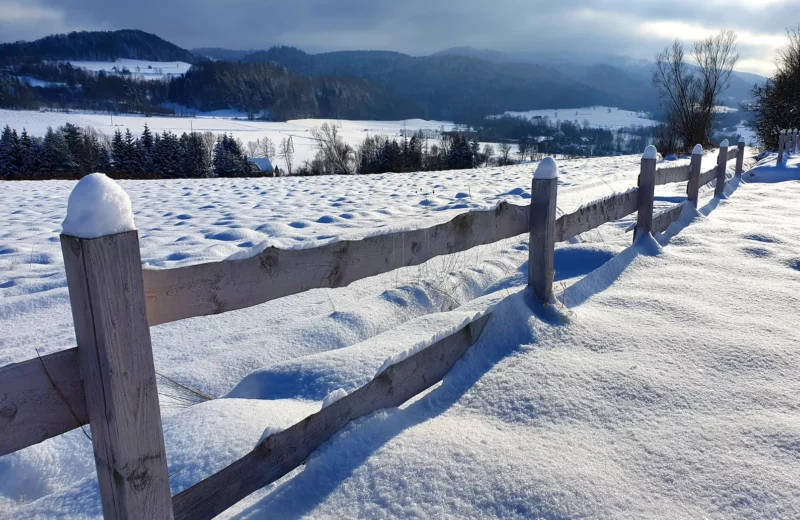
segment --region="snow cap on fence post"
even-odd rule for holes
[[[532,289],[537,299],[544,303],[549,302],[552,294],[552,288],[554,273],[554,255],[557,190],[557,165],[554,159],[548,156],[543,159],[538,166],[532,180],[529,231],[529,243],[528,284]]]
[[[693,149],[692,154],[693,155],[698,155],[696,154],[702,155],[703,153],[703,149],[702,145],[698,144],[697,143]]]
[[[67,214],[62,224],[62,234],[85,239],[92,239],[135,230],[131,201],[127,193],[113,180],[101,173],[94,173],[84,177],[76,184],[68,198]]]
[[[740,135],[739,139],[737,144],[744,144],[746,141],[744,137],[745,136]]]
[[[534,179],[553,179],[557,177],[557,173],[558,169],[557,165],[555,161],[552,156],[547,156],[542,159],[536,170],[534,174]]]
[[[654,145],[650,145],[645,148],[645,149],[642,155],[642,159],[657,159],[657,153],[658,153],[656,148]]]
[[[728,139],[724,139],[720,144],[720,148],[728,148],[730,144]]]

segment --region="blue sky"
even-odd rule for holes
[[[393,1],[363,0],[134,0],[0,0],[0,41],[31,40],[56,32],[133,28],[152,32],[183,47],[218,46],[239,49],[258,49],[278,45],[292,45],[311,52],[351,49],[394,50],[418,55],[462,45],[499,50],[548,53],[568,59],[609,54],[647,60],[676,37],[689,42],[727,28],[739,34],[740,70],[768,75],[773,69],[774,51],[784,44],[786,27],[800,22],[800,0],[676,0],[664,1],[580,0],[546,1],[534,0],[452,1],[416,0]]]

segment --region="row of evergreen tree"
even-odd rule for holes
[[[0,134],[0,180],[31,180],[55,178],[79,178],[89,173],[100,171],[122,178],[142,179],[147,178],[185,178],[258,176],[264,174],[249,164],[240,142],[227,134],[216,136],[210,133],[184,133],[179,136],[171,132],[152,133],[146,125],[140,136],[134,136],[128,129],[123,133],[118,129],[111,139],[91,128],[84,128],[68,123],[56,129],[49,128],[43,138],[31,137],[24,128],[20,133],[6,125]]]

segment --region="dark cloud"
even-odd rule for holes
[[[384,49],[422,55],[448,47],[466,45],[505,51],[560,54],[570,59],[609,54],[648,58],[675,37],[690,40],[724,28],[739,32],[743,69],[766,73],[786,25],[800,19],[800,5],[794,0],[732,0],[631,2],[619,0],[565,0],[560,2],[533,0],[458,1],[412,0],[383,2],[374,0],[232,0],[141,0],[137,1],[81,0],[0,0],[0,32],[4,39],[34,39],[53,32],[75,29],[103,29],[136,28],[153,32],[184,47],[219,46],[238,49],[265,48],[277,44],[292,45],[313,52],[348,49]]]

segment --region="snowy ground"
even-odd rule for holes
[[[759,170],[754,180],[786,182],[742,184],[717,206],[706,187],[700,199],[704,211],[662,248],[653,242],[629,249],[628,220],[587,234],[574,244],[561,244],[556,252],[557,288],[566,290],[566,319],[531,313],[520,290],[526,278],[527,240],[523,236],[355,283],[350,288],[311,291],[249,309],[153,327],[156,370],[219,399],[185,409],[161,396],[173,493],[187,487],[248,452],[267,428],[284,427],[318,409],[323,398],[336,388],[351,390],[368,380],[386,358],[492,304],[500,304],[480,341],[437,389],[398,410],[380,412],[357,422],[322,448],[303,469],[237,505],[228,515],[243,518],[316,516],[321,518],[364,517],[522,516],[552,518],[609,517],[725,517],[797,517],[799,491],[794,476],[800,473],[797,368],[800,364],[792,322],[800,288],[800,228],[794,214],[800,200],[799,159],[778,175]],[[501,199],[526,204],[532,165],[422,174],[294,179],[122,182],[133,203],[145,261],[157,267],[219,259],[267,235],[288,245],[339,236],[349,238],[384,230],[430,225],[467,209],[491,206]],[[57,236],[72,182],[19,183],[5,183],[0,198],[0,331],[0,365],[33,357],[34,345],[47,352],[75,345]],[[0,510],[10,518],[98,517],[99,509],[90,443],[78,430],[0,459]],[[638,157],[562,161],[558,205],[563,211],[636,184]],[[679,200],[685,187],[675,184],[657,191],[659,207]],[[713,155],[704,158],[704,170],[716,162]]]
[[[563,121],[568,120],[583,125],[584,121],[588,119],[590,126],[612,129],[633,126],[651,126],[656,125],[657,121],[650,119],[650,114],[639,112],[629,111],[611,107],[596,106],[592,107],[535,110],[520,112],[508,111],[504,114],[530,118],[537,117],[546,117],[553,121],[559,120]]]

